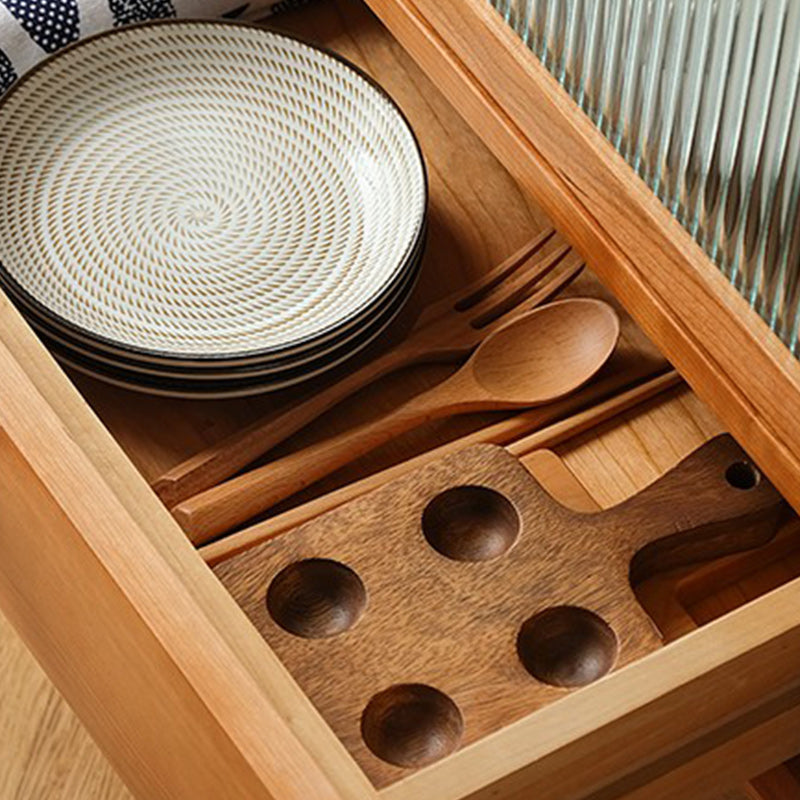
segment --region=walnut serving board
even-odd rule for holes
[[[482,445],[464,449],[217,565],[214,570],[376,786],[383,787],[585,685],[661,646],[657,630],[636,601],[630,584],[661,569],[757,546],[775,534],[784,505],[779,495],[730,437],[717,437],[641,493],[613,509],[589,514],[568,510],[550,497],[518,460],[498,446]]]

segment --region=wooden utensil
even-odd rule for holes
[[[463,367],[447,380],[397,408],[392,414],[230,480],[175,506],[173,514],[190,536],[201,530],[207,537],[222,533],[264,511],[369,450],[426,421],[461,413],[529,407],[551,403],[578,389],[600,369],[614,351],[619,333],[619,320],[610,305],[595,299],[581,298],[556,302],[518,317],[487,337]]]
[[[631,591],[631,583],[657,571],[758,546],[772,539],[787,505],[731,438],[722,435],[699,449],[648,488],[618,506],[598,513],[582,513],[555,502],[513,456],[497,446],[481,445],[454,453],[268,542],[249,549],[214,567],[218,576],[378,788],[429,762],[483,737],[660,647],[661,638]],[[373,702],[399,709],[406,697],[400,688],[410,684],[433,688],[410,730],[389,732]],[[453,725],[452,702],[464,726]]]
[[[557,403],[523,412],[385,469],[342,487],[241,531],[208,544],[200,533],[191,538],[195,545],[202,545],[200,552],[206,562],[213,565],[263,541],[277,536],[336,508],[447,455],[477,444],[489,443],[502,445],[525,464],[530,457],[544,448],[553,447],[605,422],[630,409],[680,385],[682,378],[674,371],[670,371],[639,383],[622,383],[619,376],[607,375]],[[619,391],[623,384],[629,388]],[[560,421],[548,424],[553,418]]]
[[[512,314],[519,312],[520,304],[533,308],[549,300],[573,280],[583,268],[583,260],[551,229],[547,229],[478,281],[428,306],[417,319],[399,344],[356,370],[278,415],[262,419],[176,465],[154,482],[153,487],[164,503],[170,507],[230,477],[353,393],[387,375],[411,364],[453,362],[467,356],[486,336],[506,323]],[[544,281],[558,266],[560,271],[553,277]]]

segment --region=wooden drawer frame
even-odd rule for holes
[[[5,298],[0,298],[0,605],[136,794],[144,798],[219,798],[456,800],[462,798],[649,798],[711,796],[800,750],[800,581],[792,582],[652,655],[377,793],[253,627],[213,575],[131,462]],[[547,76],[479,0],[372,0],[371,5],[487,139],[510,168],[604,272],[604,278],[792,500],[797,500],[794,428],[785,398],[797,398],[798,368],[660,206],[632,180]],[[743,353],[770,367],[773,384],[758,385]],[[554,169],[570,146],[579,146],[594,156]],[[558,124],[551,133],[536,121],[537,102]],[[705,310],[718,329],[710,331],[692,318],[692,309]]]
[[[800,364],[714,266],[709,259],[486,0],[369,0],[370,6],[461,112],[518,182],[533,195],[571,242],[589,258],[596,272],[701,397],[715,411],[795,507],[800,507],[800,418],[787,398],[800,398]]]

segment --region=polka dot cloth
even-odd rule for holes
[[[32,39],[47,53],[51,53],[78,39],[80,31],[79,22],[79,9],[77,0],[0,0],[19,21]]]
[[[17,77],[16,72],[10,59],[0,50],[0,94],[10,87]]]
[[[0,96],[15,83],[18,77],[47,55],[85,36],[103,31],[112,26],[116,27],[148,20],[174,17],[205,18],[223,17],[236,18],[257,18],[269,11],[282,11],[302,4],[308,0],[198,0],[0,0]]]
[[[110,6],[116,26],[124,25],[144,21],[150,19],[156,19],[174,17],[176,13],[171,0],[110,0]]]

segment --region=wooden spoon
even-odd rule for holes
[[[202,533],[204,539],[218,535],[248,520],[370,450],[427,421],[460,413],[530,407],[554,402],[582,386],[605,364],[615,348],[619,333],[619,321],[611,306],[599,300],[579,298],[556,302],[518,317],[486,338],[463,367],[445,381],[398,407],[389,415],[241,475],[178,504],[172,512],[190,536]]]

